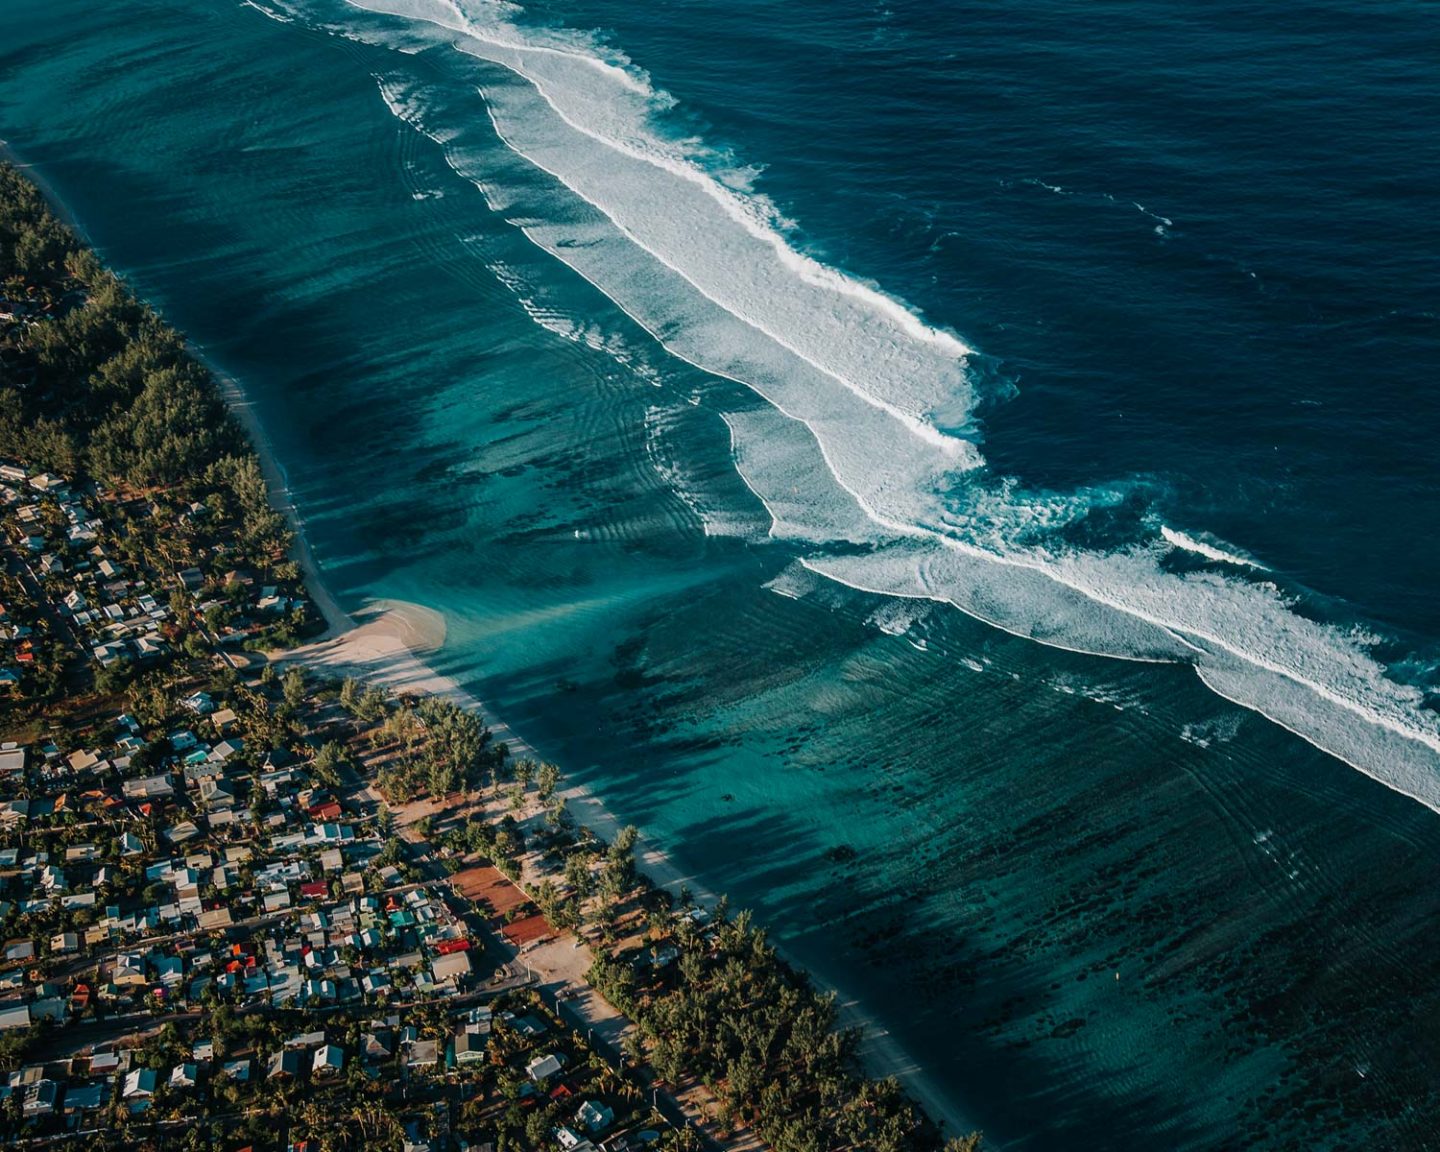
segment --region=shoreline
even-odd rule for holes
[[[307,644],[270,655],[276,665],[296,664],[335,677],[351,676],[394,692],[440,696],[483,717],[495,741],[505,743],[510,758],[546,759],[500,717],[454,679],[435,670],[424,657],[443,646],[447,628],[441,613],[417,603],[382,599],[371,601],[353,615],[345,611],[327,588],[289,490],[287,478],[251,402],[237,381],[214,367],[197,346],[196,353],[216,375],[228,403],[248,435],[270,489],[272,502],[286,517],[295,535],[295,558],[302,568],[306,587],[327,625],[327,631]],[[785,958],[819,990],[835,997],[837,1026],[861,1029],[860,1060],[866,1075],[878,1079],[894,1077],[922,1110],[949,1137],[976,1130],[918,1062],[864,1006],[862,1000],[817,975],[812,968]],[[641,828],[636,847],[637,866],[656,886],[678,897],[682,887],[688,888],[697,904],[713,908],[719,898],[701,879],[685,870]],[[564,782],[560,793],[576,822],[609,843],[623,826],[597,795],[583,785]]]
[[[544,759],[534,747],[454,679],[436,671],[423,657],[442,646],[446,628],[441,614],[422,605],[396,600],[374,600],[353,617],[353,627],[272,656],[276,665],[296,664],[332,676],[348,676],[401,693],[438,695],[482,716],[496,741],[506,743],[510,757]],[[930,1119],[941,1126],[945,1136],[960,1136],[978,1128],[962,1115],[916,1059],[867,1010],[861,1000],[816,975],[812,968],[789,959],[783,946],[772,941],[778,951],[820,991],[834,995],[838,1027],[862,1029],[859,1053],[864,1073],[875,1079],[894,1077]],[[701,879],[685,870],[641,829],[636,846],[637,868],[657,886],[677,896],[685,886],[699,906],[713,907],[719,898]],[[604,841],[611,842],[623,825],[596,794],[583,785],[566,783],[562,775],[561,794],[577,824],[588,828]],[[318,570],[305,566],[307,585],[318,580]]]
[[[332,676],[350,676],[397,692],[440,696],[483,717],[495,741],[505,743],[511,758],[545,759],[532,745],[454,679],[436,671],[424,657],[443,646],[446,628],[442,614],[423,605],[397,600],[373,600],[353,615],[345,611],[327,588],[292,497],[285,472],[249,398],[238,381],[216,368],[199,346],[192,346],[197,357],[214,373],[229,406],[249,438],[270,489],[272,504],[286,517],[295,535],[294,553],[303,573],[306,587],[327,625],[327,631],[310,643],[271,655],[275,664],[297,663]],[[791,961],[779,944],[776,949],[820,991],[835,997],[837,1026],[861,1029],[860,1060],[865,1074],[877,1080],[893,1076],[946,1137],[960,1136],[979,1128],[965,1118],[915,1058],[867,1010],[858,996],[848,995],[807,966]],[[684,870],[641,829],[636,846],[637,867],[657,886],[677,897],[683,885],[698,904],[713,908],[719,897],[695,875]],[[571,783],[559,790],[576,821],[610,843],[623,824],[586,786]]]
[[[212,374],[223,399],[240,426],[258,460],[272,506],[284,516],[293,534],[292,557],[301,569],[306,590],[327,627],[319,637],[297,648],[268,654],[273,664],[297,663],[333,676],[352,676],[399,693],[438,695],[483,717],[495,741],[505,743],[510,757],[545,758],[456,680],[436,671],[424,657],[442,647],[447,629],[442,614],[419,604],[375,599],[353,614],[346,611],[328,588],[305,531],[304,520],[294,502],[287,475],[249,395],[235,378],[218,367],[200,343],[186,338],[186,350]],[[792,961],[778,944],[776,950],[820,991],[834,996],[837,1027],[861,1029],[860,1062],[865,1075],[878,1079],[894,1077],[944,1136],[959,1136],[974,1130],[923,1068],[864,1007],[859,997],[847,996],[807,966]],[[641,829],[635,849],[637,866],[654,884],[678,897],[683,885],[698,905],[714,907],[719,897],[692,873],[687,873]],[[583,785],[570,783],[559,791],[576,821],[609,843],[623,826],[598,796]],[[98,255],[102,254],[79,221],[48,182],[4,140],[0,138],[0,159],[17,166],[33,182],[59,219]]]

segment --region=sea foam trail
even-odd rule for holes
[[[751,388],[795,424],[783,433],[745,413],[729,421],[738,468],[774,519],[771,533],[813,546],[806,566],[828,578],[881,594],[943,601],[1008,631],[1054,646],[1122,658],[1189,662],[1219,694],[1267,716],[1383,782],[1440,811],[1440,725],[1418,691],[1397,681],[1347,633],[1300,615],[1277,588],[1241,573],[1173,572],[1162,561],[1175,546],[1232,568],[1259,568],[1238,553],[1165,527],[1153,541],[1102,553],[1068,547],[1057,533],[1111,496],[1101,491],[1042,497],[984,474],[976,448],[937,424],[935,412],[964,414],[972,401],[961,340],[924,322],[890,297],[793,250],[771,205],[716,175],[703,147],[669,140],[654,124],[670,99],[580,34],[522,29],[506,21],[515,9],[435,0],[348,0],[356,8],[406,19],[406,51],[424,24],[436,30],[435,48],[452,48],[480,62],[472,90],[448,102],[410,102],[392,91],[391,108],[444,146],[449,163],[497,202],[493,139],[548,179],[509,189],[507,214],[530,239],[593,284],[677,357]]]
[[[1160,531],[1163,538],[1176,548],[1194,553],[1212,561],[1250,568],[1262,571],[1269,571],[1266,566],[1253,559],[1240,554],[1238,550],[1223,548],[1196,538],[1162,524]]]

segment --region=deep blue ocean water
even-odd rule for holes
[[[438,663],[707,881],[755,907],[790,951],[866,1004],[996,1143],[1015,1148],[1433,1147],[1440,1139],[1440,967],[1434,946],[1440,840],[1435,569],[1440,149],[1432,9],[1416,4],[931,3],[535,3],[522,9],[422,0],[196,0],[11,0],[0,8],[0,134],[51,183],[104,254],[247,388],[275,440],[329,581],[350,606],[381,595],[441,609],[450,629]]]

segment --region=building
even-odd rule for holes
[[[344,1052],[339,1046],[327,1043],[315,1051],[312,1062],[312,1075],[319,1077],[338,1075],[344,1068]]]
[[[526,1066],[526,1072],[528,1077],[537,1084],[542,1084],[562,1072],[563,1064],[561,1058],[553,1054],[535,1057]]]
[[[152,1096],[156,1089],[158,1081],[158,1074],[155,1069],[135,1069],[126,1074],[123,1083],[122,1097],[129,1099]]]
[[[592,1134],[599,1134],[611,1125],[614,1119],[612,1110],[603,1104],[592,1101],[585,1101],[578,1110],[576,1114],[576,1120]]]
[[[472,966],[469,954],[465,950],[444,955],[438,956],[431,963],[433,979],[436,984],[457,984],[472,972]]]

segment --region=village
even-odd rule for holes
[[[504,1131],[527,1131],[535,1147],[629,1149],[677,1135],[650,1100],[542,997],[524,953],[558,932],[490,857],[518,876],[519,824],[499,814],[499,844],[474,814],[429,845],[427,815],[397,836],[392,811],[369,782],[421,761],[427,732],[396,719],[417,715],[354,683],[312,685],[297,667],[280,676],[257,651],[275,646],[276,620],[305,628],[303,588],[257,584],[230,564],[226,524],[191,504],[172,513],[209,531],[173,575],[139,564],[124,544],[138,509],[108,495],[0,464],[6,543],[5,704],[28,737],[0,748],[0,1051],[0,1125],[8,1142],[93,1132],[98,1140],[128,1127],[175,1131],[225,1116],[274,1147],[274,1118],[302,1087],[309,1112],[287,1111],[286,1144],[300,1149],[349,1125],[402,1124],[405,1148],[484,1146]],[[526,766],[498,804],[505,813],[527,806],[557,835],[570,836],[551,801],[556,775]],[[506,755],[454,716],[436,723],[434,740],[498,773]],[[24,718],[27,698],[64,687],[60,702]],[[355,1113],[371,1097],[388,1107]],[[166,514],[150,501],[137,514]]]

